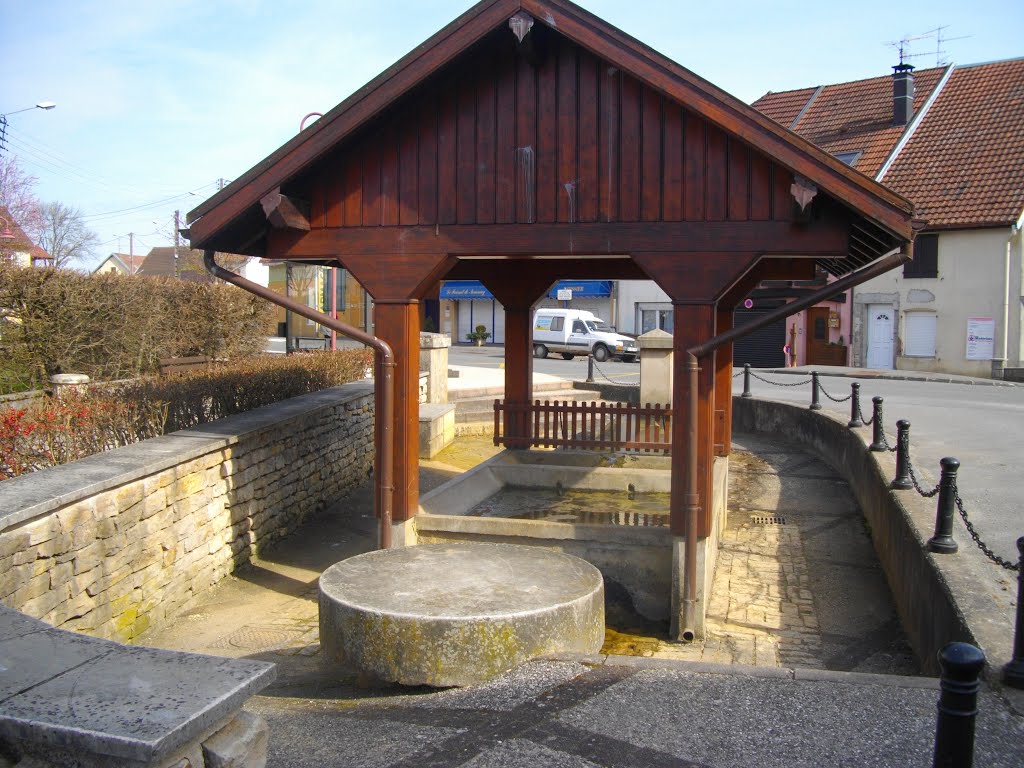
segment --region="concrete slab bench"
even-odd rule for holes
[[[133,646],[56,629],[10,608],[0,606],[0,767],[24,762],[33,768],[49,766],[80,766],[86,768],[262,768],[266,760],[267,730],[262,719],[240,710],[247,699],[274,681],[275,665],[252,660],[232,659]]]

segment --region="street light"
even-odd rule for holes
[[[32,106],[9,112],[3,113],[3,117],[35,109],[50,110],[56,107],[56,103],[49,101],[41,101]]]
[[[0,113],[0,150],[5,149],[6,139],[6,131],[8,123],[7,116],[16,114],[36,109],[41,109],[45,111],[52,110],[57,104],[51,101],[41,101],[32,106],[5,113]]]

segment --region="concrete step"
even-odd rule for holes
[[[456,407],[456,422],[461,423],[483,421],[493,421],[494,405],[494,399],[501,399],[502,394],[483,397],[452,400]],[[559,389],[550,391],[534,392],[534,399],[556,401],[567,401],[588,402],[602,399],[599,392],[587,390],[569,389]]]

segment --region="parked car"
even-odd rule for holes
[[[558,353],[567,360],[577,356],[593,355],[596,361],[602,362],[614,357],[628,363],[635,361],[639,353],[639,348],[635,339],[618,333],[590,311],[559,308],[543,308],[536,311],[533,322],[533,353],[535,358],[546,358],[550,352]]]

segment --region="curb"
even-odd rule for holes
[[[957,377],[950,375],[937,374],[893,373],[877,374],[870,371],[836,371],[816,370],[819,376],[875,380],[913,381],[1000,387],[1019,387],[1019,383],[1001,380],[966,377]],[[783,375],[808,376],[816,369],[766,368],[751,369],[761,373],[766,373]],[[734,367],[734,371],[742,372],[743,367]]]

